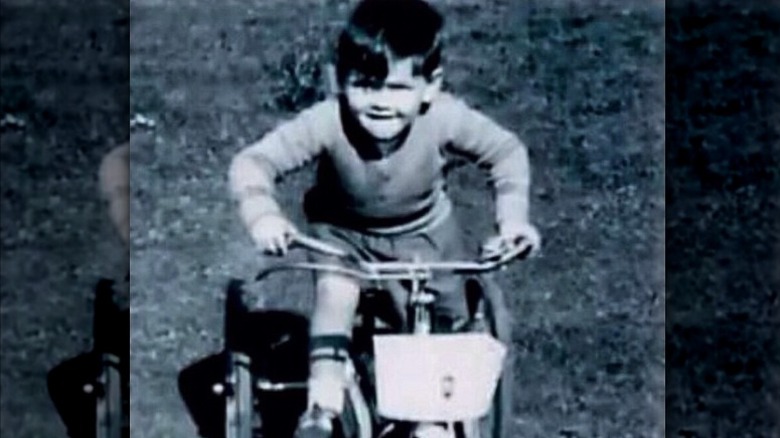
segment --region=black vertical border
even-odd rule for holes
[[[667,112],[666,158],[666,280],[667,312],[666,437],[780,437],[780,366],[778,340],[780,336],[780,274],[780,243],[778,230],[780,221],[780,158],[778,90],[780,47],[780,4],[775,1],[723,1],[679,0],[667,2],[666,100]]]

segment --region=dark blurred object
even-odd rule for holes
[[[129,351],[129,309],[119,309],[114,300],[114,281],[104,279],[99,281],[95,289],[93,336],[93,350],[64,361],[51,370],[48,375],[48,387],[51,398],[71,438],[104,438],[98,432],[98,416],[101,415],[101,422],[120,423],[121,437],[129,437]],[[117,398],[115,392],[120,388],[121,412],[116,410],[112,400]],[[121,384],[118,388],[111,378],[119,375]],[[117,424],[110,424],[109,427],[116,428]]]
[[[188,366],[179,374],[179,387],[180,393],[198,429],[199,436],[207,438],[224,438],[225,410],[224,397],[213,392],[213,386],[223,381],[226,371],[227,356],[229,351],[241,352],[250,358],[252,374],[277,382],[289,382],[306,381],[308,377],[308,321],[303,315],[281,310],[249,311],[242,300],[242,282],[233,279],[228,286],[225,319],[225,351],[209,356]],[[299,417],[306,407],[306,390],[277,392],[257,392],[257,397],[264,436],[279,438],[292,436]]]

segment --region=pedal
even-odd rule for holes
[[[466,322],[465,327],[458,328],[454,331],[460,332],[477,333],[490,333],[490,328],[488,322],[486,318],[483,313],[478,313],[472,318]]]
[[[295,434],[295,438],[332,438],[334,430],[334,421],[335,417],[315,406],[315,407],[303,414]]]
[[[318,426],[311,425],[313,426],[302,426],[296,433],[295,438],[332,438],[333,434],[332,432],[332,428],[321,428]]]

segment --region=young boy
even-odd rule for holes
[[[275,180],[317,158],[318,162],[317,182],[303,203],[312,234],[363,258],[377,260],[421,258],[430,261],[462,258],[461,236],[443,180],[444,152],[464,153],[489,171],[495,194],[497,235],[488,241],[483,250],[494,253],[514,243],[537,249],[541,239],[528,218],[530,176],[527,149],[515,136],[453,96],[439,92],[442,81],[441,40],[442,17],[425,0],[365,0],[358,5],[338,40],[336,65],[337,97],[313,105],[243,150],[234,158],[229,171],[230,188],[239,205],[240,215],[255,242],[266,252],[283,256],[296,228],[285,216],[274,198]],[[301,430],[312,436],[327,436],[328,421],[319,421],[316,412],[327,412],[330,419],[343,409],[344,363],[361,286],[353,279],[333,274],[320,274],[316,280],[316,303],[311,322],[309,409],[302,419]],[[447,329],[454,330],[467,316],[465,298],[458,291],[458,279],[447,277],[432,280],[428,287],[439,295],[436,312]],[[393,291],[398,313],[403,316],[404,291]],[[312,255],[320,261],[337,262],[324,256]],[[335,350],[340,353],[327,355],[322,352]]]

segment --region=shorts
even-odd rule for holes
[[[407,261],[416,256],[422,261],[430,262],[466,259],[466,252],[463,245],[461,228],[454,216],[451,214],[433,226],[415,232],[395,235],[371,234],[322,222],[310,223],[310,232],[313,237],[343,248],[353,256],[365,261]],[[437,296],[434,306],[436,326],[448,331],[454,330],[469,319],[464,288],[464,279],[457,275],[435,275],[424,287]],[[408,287],[398,282],[387,282],[383,284],[387,289],[395,309],[395,318],[405,326],[407,318]],[[311,257],[313,262],[341,265],[343,263],[339,258],[312,252]],[[361,288],[365,288],[368,284],[361,284]]]

